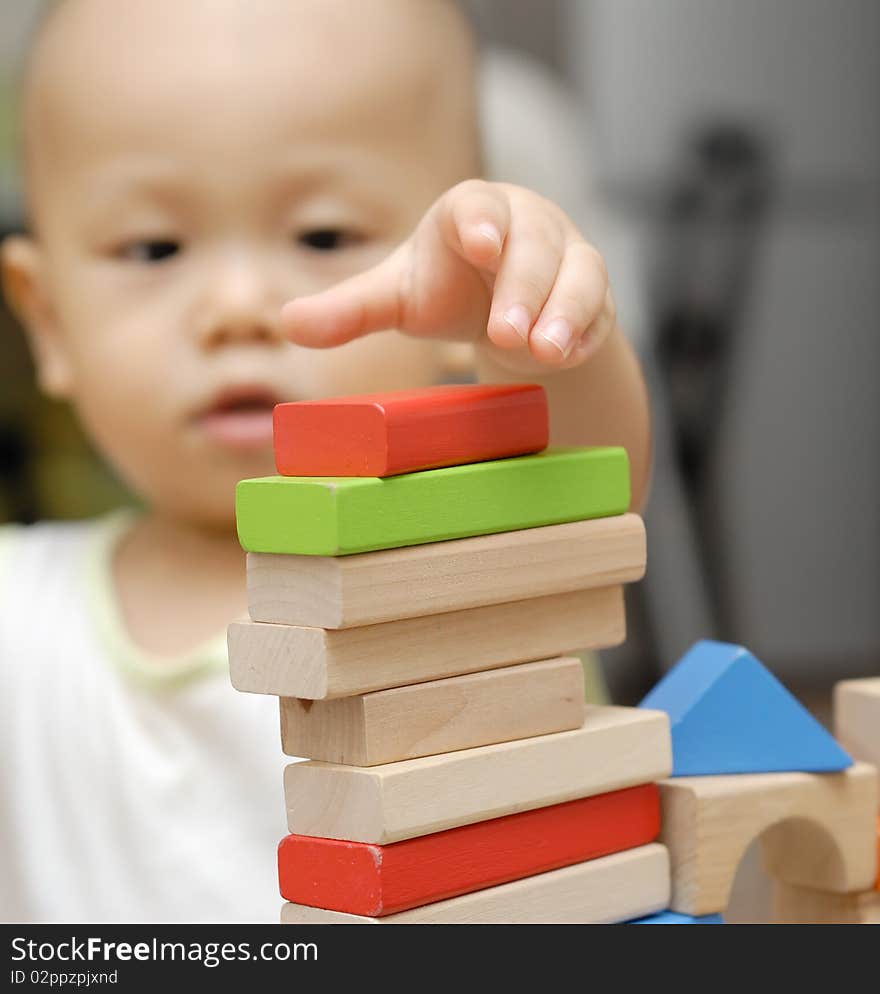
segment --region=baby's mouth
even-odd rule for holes
[[[270,445],[272,441],[272,419],[274,407],[281,399],[270,390],[262,387],[241,386],[221,391],[212,401],[210,405],[197,414],[196,423],[210,439],[226,447],[236,449],[254,449]]]

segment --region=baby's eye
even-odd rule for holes
[[[357,243],[361,240],[359,236],[353,232],[338,228],[315,228],[297,234],[296,239],[299,245],[317,251],[326,252],[337,251]]]
[[[178,241],[171,239],[145,239],[131,242],[123,245],[119,253],[121,258],[131,261],[151,263],[161,262],[178,254],[181,249],[181,245]]]

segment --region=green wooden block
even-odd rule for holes
[[[239,541],[245,550],[257,552],[337,556],[622,514],[628,509],[630,495],[627,451],[620,447],[551,448],[537,454],[424,471],[387,478],[297,477],[274,476],[240,481],[236,491],[236,512]]]

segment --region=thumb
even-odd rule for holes
[[[340,345],[373,332],[401,327],[402,299],[409,259],[409,245],[405,243],[374,267],[318,293],[296,298],[283,306],[281,314],[281,329],[290,340],[299,345],[315,348],[327,348]]]

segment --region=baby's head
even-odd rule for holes
[[[424,212],[443,191],[478,171],[473,54],[469,31],[450,0],[100,0],[62,0],[43,27],[28,63],[23,102],[25,189],[31,235],[7,241],[3,260],[7,294],[29,330],[42,388],[74,403],[89,434],[131,487],[159,511],[212,527],[230,527],[234,484],[239,478],[272,473],[271,408],[275,402],[424,384],[439,376],[436,350],[391,331],[334,350],[306,350],[282,340],[277,319],[284,301],[322,288],[377,262],[410,233]]]

